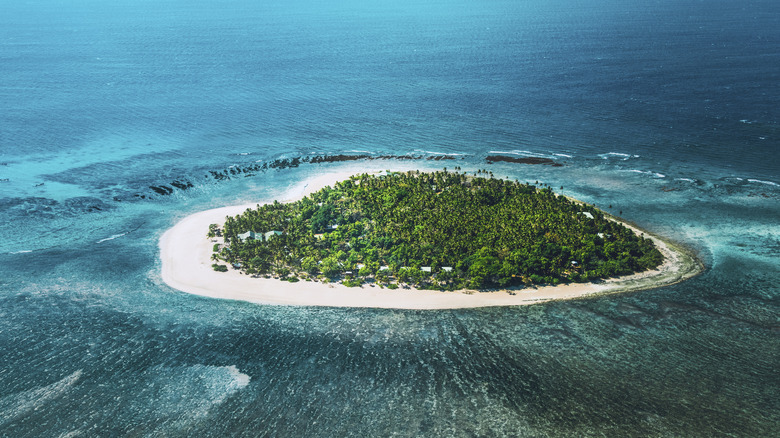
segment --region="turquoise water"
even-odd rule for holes
[[[0,4],[0,427],[0,436],[772,436],[780,425],[777,370],[780,357],[778,283],[780,168],[777,159],[780,98],[780,6],[773,1],[543,2],[359,2],[331,5],[317,2],[45,1]],[[377,310],[264,306],[202,298],[174,291],[160,280],[157,242],[164,231],[190,213],[212,207],[275,198],[314,174],[342,169],[342,164],[302,164],[298,167],[237,172],[279,159],[341,153],[420,156],[419,167],[488,169],[498,176],[547,184],[690,247],[706,263],[706,273],[679,285],[629,294],[513,308],[434,311]],[[562,167],[485,162],[485,156],[497,154],[555,159]],[[362,161],[356,165],[391,168],[406,161]],[[426,160],[447,153],[456,160]],[[151,188],[170,187],[170,196]]]

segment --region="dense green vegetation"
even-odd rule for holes
[[[227,219],[223,229],[211,225],[208,237],[224,236],[224,245],[215,245],[214,261],[224,260],[248,274],[273,275],[296,281],[300,277],[338,278],[348,285],[356,285],[366,280],[385,285],[400,283],[439,289],[503,287],[527,284],[589,281],[654,268],[662,262],[663,257],[650,240],[636,235],[624,226],[605,218],[601,211],[554,194],[551,189],[491,178],[472,177],[446,171],[431,173],[397,173],[378,176],[361,175],[325,188],[294,203],[284,204],[275,202]],[[255,231],[254,239],[246,236],[247,231]],[[264,237],[270,231],[282,232]]]

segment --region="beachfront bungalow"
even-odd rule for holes
[[[263,234],[264,238],[266,241],[270,239],[271,237],[280,235],[284,234],[282,232],[273,230],[275,231],[269,231]]]
[[[590,219],[594,219],[594,216],[589,212],[581,212],[579,213],[586,217]]]
[[[446,272],[450,272],[454,269],[451,267],[447,266],[445,267],[441,267],[441,270]]]
[[[420,267],[421,271],[428,273],[431,273],[432,269],[433,268],[426,266]]]
[[[250,238],[252,239],[259,240],[263,240],[262,234],[258,233],[254,233],[256,232],[250,230],[250,231],[236,235],[242,241],[244,241]]]
[[[386,265],[384,265],[379,267],[379,271],[385,271],[390,269],[390,267]]]
[[[250,230],[250,231],[236,235],[242,242],[250,238],[255,240],[266,241],[272,237],[283,234],[282,232],[278,231],[270,231],[263,233],[258,233]]]

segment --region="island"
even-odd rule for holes
[[[224,228],[211,223],[208,238],[221,237],[224,241],[213,245],[214,270],[228,271],[223,261],[250,275],[272,275],[287,282],[314,277],[324,281],[337,279],[347,286],[358,286],[367,280],[392,289],[404,284],[423,289],[443,290],[476,289],[591,281],[652,269],[661,264],[664,258],[651,241],[608,219],[597,209],[555,194],[551,189],[499,179],[467,176],[464,172],[443,172],[423,173],[416,171],[378,175],[361,174],[322,189],[295,202],[267,204],[226,219]]]
[[[488,171],[468,175],[457,171],[422,172],[418,171],[328,175],[306,183],[297,200],[215,209],[189,216],[166,233],[161,240],[163,281],[176,289],[202,295],[271,304],[433,309],[525,304],[601,293],[644,289],[674,283],[697,274],[702,268],[693,256],[675,246],[624,223],[594,207],[555,193],[551,188],[489,177]]]

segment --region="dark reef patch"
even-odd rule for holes
[[[548,158],[538,157],[515,157],[499,155],[490,155],[486,157],[486,161],[490,164],[493,164],[495,162],[506,162],[522,164],[541,165],[549,165],[555,167],[562,167],[563,165],[553,160]]]

